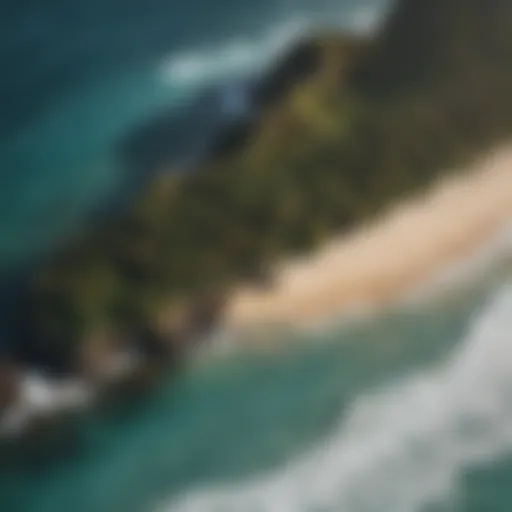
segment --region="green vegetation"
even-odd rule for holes
[[[126,214],[110,220],[91,233],[84,234],[35,275],[28,310],[34,341],[49,351],[72,351],[97,328],[122,329],[136,321],[155,325],[161,312],[206,289],[228,287],[239,280],[257,278],[276,257],[310,249],[334,232],[346,229],[373,215],[398,198],[426,186],[438,176],[512,131],[512,4],[505,0],[402,0],[378,39],[372,42],[348,40],[338,35],[322,35],[301,46],[314,53],[315,69],[306,77],[286,85],[269,101],[262,101],[262,109],[242,142],[209,158],[194,174],[167,174],[155,180]]]

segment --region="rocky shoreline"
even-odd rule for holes
[[[0,441],[39,431],[49,424],[61,423],[61,419],[90,410],[109,402],[126,400],[151,391],[159,380],[176,371],[192,350],[205,341],[214,330],[224,304],[223,298],[218,295],[209,294],[192,302],[178,314],[170,312],[158,331],[147,326],[135,328],[119,341],[103,332],[104,340],[99,336],[86,343],[77,358],[76,368],[61,376],[42,369],[6,359],[0,362]]]
[[[15,316],[14,346],[22,356],[5,361],[0,369],[0,415],[15,425],[32,423],[18,410],[62,410],[61,405],[92,401],[117,389],[151,388],[152,377],[179,365],[194,345],[214,327],[224,309],[228,291],[257,281],[258,294],[242,297],[240,311],[232,318],[252,318],[256,323],[279,310],[290,314],[290,294],[298,301],[293,317],[307,315],[312,300],[311,289],[299,275],[300,286],[290,291],[287,281],[272,306],[259,290],[268,280],[265,268],[299,254],[308,255],[340,234],[356,231],[405,198],[424,193],[435,182],[457,170],[464,171],[475,158],[510,137],[512,108],[509,92],[512,81],[509,21],[512,7],[498,0],[488,1],[486,24],[481,20],[482,0],[472,0],[463,7],[458,0],[427,2],[401,0],[379,37],[363,41],[338,34],[316,35],[297,42],[250,93],[255,113],[218,131],[204,160],[191,172],[159,175],[126,210],[70,241],[30,275],[27,291]],[[337,304],[353,288],[360,292],[362,279],[366,279],[368,295],[385,297],[391,287],[388,280],[397,278],[406,285],[416,272],[415,262],[427,272],[432,268],[432,244],[427,243],[418,262],[405,249],[401,255],[412,268],[403,276],[403,259],[388,261],[388,273],[381,276],[377,249],[352,258],[376,266],[375,274],[368,274],[368,267],[359,266],[356,273],[346,270],[346,283],[333,282],[331,269],[324,275]],[[463,201],[455,211],[447,210],[440,220],[447,253],[466,243],[466,236],[460,238],[458,219],[466,206]],[[134,135],[143,164],[148,148],[158,152],[152,135],[168,131],[164,122],[161,130]],[[318,287],[314,306],[323,309],[322,301],[331,299]],[[412,229],[404,244],[420,236],[429,241],[421,229]],[[508,191],[509,173],[499,191],[500,197]],[[150,164],[167,166],[165,150],[160,161]],[[460,48],[467,48],[467,58],[459,59]],[[494,203],[490,196],[489,216],[494,217]],[[447,22],[440,27],[437,20],[446,16]],[[92,399],[83,390],[92,386]],[[379,246],[388,257],[393,252]],[[167,145],[165,135],[157,144]],[[501,27],[489,32],[486,26]],[[368,247],[365,240],[356,247]]]
[[[220,316],[226,302],[226,292],[213,291],[198,294],[177,307],[175,303],[152,325],[138,319],[133,321],[133,325],[125,325],[123,332],[92,332],[76,354],[54,361],[51,348],[47,353],[30,321],[32,315],[31,304],[22,303],[16,312],[18,327],[15,334],[20,338],[21,348],[16,351],[22,355],[0,359],[0,438],[13,437],[73,413],[87,410],[112,397],[129,397],[150,389],[161,376],[173,371],[196,345],[208,337]],[[322,45],[322,38],[349,43],[342,34],[323,35],[311,35],[296,41],[254,84],[244,86],[248,111],[224,124],[214,135],[203,158],[208,161],[222,160],[238,150],[251,134],[263,112],[277,106],[291,89],[318,71],[324,63],[325,49]],[[128,157],[145,163],[138,172],[154,174],[158,168],[171,166],[168,147],[176,130],[167,130],[176,121],[159,116],[128,135],[121,145],[128,152],[130,147],[137,153]],[[268,284],[268,277],[259,271],[246,277],[250,282],[259,286]],[[145,154],[154,154],[150,170]],[[364,47],[363,41],[353,40],[354,47]]]

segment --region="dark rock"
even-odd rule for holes
[[[0,413],[18,400],[20,391],[20,378],[21,376],[19,367],[15,364],[9,361],[0,361]]]

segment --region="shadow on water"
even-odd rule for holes
[[[252,80],[234,80],[213,86],[204,88],[193,100],[179,108],[175,107],[143,122],[123,136],[118,145],[118,153],[123,164],[127,166],[136,177],[147,175],[148,171],[174,165],[194,165],[203,158],[222,156],[240,147],[250,134],[259,113],[267,106],[278,103],[293,86],[312,75],[320,67],[321,49],[315,42],[306,38],[295,46],[272,66],[262,77],[256,77]]]
[[[129,173],[136,181],[144,178],[153,172],[175,167],[189,169],[208,155],[212,142],[233,124],[238,127],[238,119],[227,110],[224,100],[229,86],[217,86],[204,89],[196,98],[179,107],[174,107],[144,121],[124,135],[117,144],[117,151],[122,165],[128,169]]]

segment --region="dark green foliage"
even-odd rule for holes
[[[375,45],[331,36],[314,40],[311,51],[300,45],[298,63],[312,72],[295,83],[275,84],[276,74],[272,75],[272,88],[263,90],[262,113],[235,147],[220,151],[193,174],[164,176],[152,183],[128,214],[112,220],[54,259],[33,281],[30,316],[36,337],[59,347],[81,341],[92,329],[105,324],[123,328],[133,316],[150,324],[160,309],[210,288],[229,287],[233,282],[258,276],[277,257],[312,248],[333,232],[346,229],[375,214],[401,196],[423,188],[438,176],[512,131],[512,3],[508,0],[402,0]],[[279,101],[269,101],[277,94]]]
[[[462,93],[468,86],[467,79],[488,82],[493,75],[510,74],[510,63],[512,59],[512,39],[511,35],[512,3],[508,0],[399,0],[396,5],[370,59],[365,66],[366,86],[379,94],[401,95],[405,91],[422,90],[431,92],[432,88],[454,86]]]

